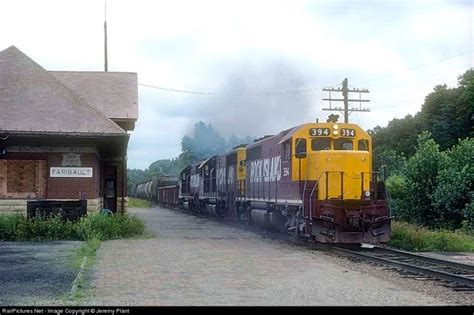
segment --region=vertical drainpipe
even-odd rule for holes
[[[126,168],[126,160],[127,156],[125,155],[124,154],[124,159],[122,165],[122,192],[121,197],[122,201],[121,208],[122,214],[125,214],[125,210],[124,212],[125,207],[124,204],[125,184],[126,176],[125,178]]]

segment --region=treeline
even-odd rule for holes
[[[402,119],[394,119],[385,127],[376,127],[369,131],[373,137],[374,151],[374,168],[382,172],[387,179],[386,183],[391,197],[392,214],[405,221],[432,228],[463,229],[474,231],[474,205],[473,201],[474,175],[474,133],[473,129],[474,109],[474,69],[470,69],[458,78],[458,87],[448,89],[446,85],[436,86],[433,92],[426,97],[421,109],[415,116],[409,115]]]
[[[239,138],[233,135],[226,139],[223,137],[210,125],[200,121],[194,125],[193,133],[190,135],[185,135],[181,140],[181,154],[177,157],[170,159],[166,159],[158,160],[150,164],[148,168],[144,170],[138,169],[129,169],[127,186],[129,195],[131,195],[136,184],[144,182],[151,179],[156,176],[173,176],[178,177],[181,170],[188,165],[214,155],[223,153],[232,150],[232,148],[240,144],[249,143],[253,142],[253,137]]]

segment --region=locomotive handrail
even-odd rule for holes
[[[323,173],[321,173],[318,178],[313,188],[309,197],[310,207],[309,215],[309,219],[312,220],[312,204],[313,206],[312,199],[313,195],[316,190],[319,186],[320,180]],[[302,202],[303,206],[303,214],[305,209],[304,202],[304,195],[303,196]],[[305,180],[305,187],[306,187],[306,181],[308,180]],[[305,193],[306,189],[306,188],[305,189],[303,194]],[[317,200],[317,197],[316,198]]]
[[[317,181],[314,186],[310,195],[310,209],[309,218],[312,222],[312,204],[313,206],[312,199],[313,193],[315,192],[317,185],[318,187],[319,181]]]
[[[306,191],[307,179],[305,179],[305,180],[302,192],[301,193],[302,206],[303,216],[305,213],[305,197]],[[310,207],[311,205],[311,199],[310,201]]]

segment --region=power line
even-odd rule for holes
[[[171,88],[148,84],[138,83],[138,85],[145,87],[152,88],[164,91],[177,93],[192,94],[196,95],[219,96],[241,97],[260,96],[287,95],[293,95],[311,93],[319,92],[321,88],[320,86],[310,88],[306,88],[293,90],[269,91],[265,92],[241,93],[238,94],[234,93],[224,93],[204,91],[197,91],[182,89]],[[471,50],[446,58],[442,59],[429,63],[424,64],[411,68],[407,69],[407,71],[411,71],[423,67],[428,66],[462,56],[474,52]],[[370,79],[356,82],[361,83],[368,82],[388,77],[384,75]]]
[[[260,96],[283,95],[302,94],[314,92],[319,92],[319,87],[310,88],[295,90],[270,91],[268,92],[246,93],[234,94],[236,93],[222,93],[202,91],[196,91],[180,89],[169,88],[147,84],[138,83],[138,85],[165,91],[172,92],[180,93],[201,95],[220,96],[244,97],[249,96]]]
[[[399,107],[407,106],[407,104],[402,104],[404,105],[391,105],[385,106],[375,107],[371,108],[371,110],[375,110],[388,108]]]

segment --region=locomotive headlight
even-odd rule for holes
[[[364,196],[367,198],[371,197],[370,196],[370,191],[364,191]]]
[[[336,130],[340,127],[338,125],[334,125],[333,128],[334,129]]]
[[[337,136],[339,133],[339,131],[337,130],[333,130],[333,135]]]

